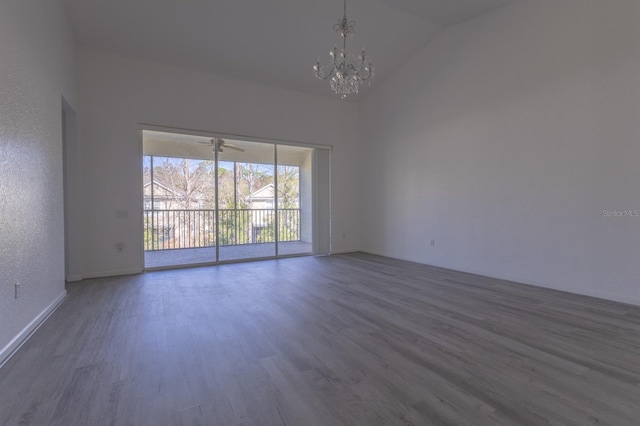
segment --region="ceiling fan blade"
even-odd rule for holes
[[[215,141],[215,139],[211,139],[206,141],[202,140],[196,141],[194,142],[198,144],[210,145],[214,145]]]
[[[245,149],[240,148],[233,145],[224,145],[225,148],[227,148],[235,150],[241,152],[245,152]]]

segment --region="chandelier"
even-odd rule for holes
[[[374,71],[372,64],[370,60],[363,49],[360,56],[356,56],[347,50],[347,38],[353,36],[355,25],[355,21],[348,21],[346,14],[346,0],[344,0],[344,16],[333,28],[341,40],[342,46],[340,50],[336,45],[330,53],[333,62],[326,66],[321,66],[319,59],[313,68],[315,77],[322,80],[329,79],[331,88],[341,99],[345,99],[349,94],[357,94],[361,83],[368,81],[373,77]]]

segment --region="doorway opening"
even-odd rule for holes
[[[153,130],[142,130],[143,144],[143,240],[145,269],[163,268],[328,253],[328,236],[319,236],[317,232],[328,232],[329,226],[318,222],[329,222],[328,191],[318,191],[318,184],[328,187],[328,160],[328,155],[317,155],[318,148],[270,142],[258,142],[236,138],[199,135]],[[326,173],[318,173],[318,167],[327,169]]]

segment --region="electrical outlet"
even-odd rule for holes
[[[20,292],[19,292],[21,283],[20,285],[19,281],[18,283],[15,283],[15,299],[18,299]]]
[[[125,244],[123,242],[120,242],[116,243],[116,248],[118,252],[122,252],[124,250]]]
[[[430,243],[431,247],[435,247],[436,243],[436,240],[434,239],[432,239]]]

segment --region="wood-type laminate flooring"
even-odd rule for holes
[[[360,253],[356,254],[298,258],[149,273],[143,275],[89,280],[68,285],[69,297],[0,371],[0,425],[219,425],[230,426],[279,425],[295,426],[386,425],[640,425],[640,308],[626,305]]]

